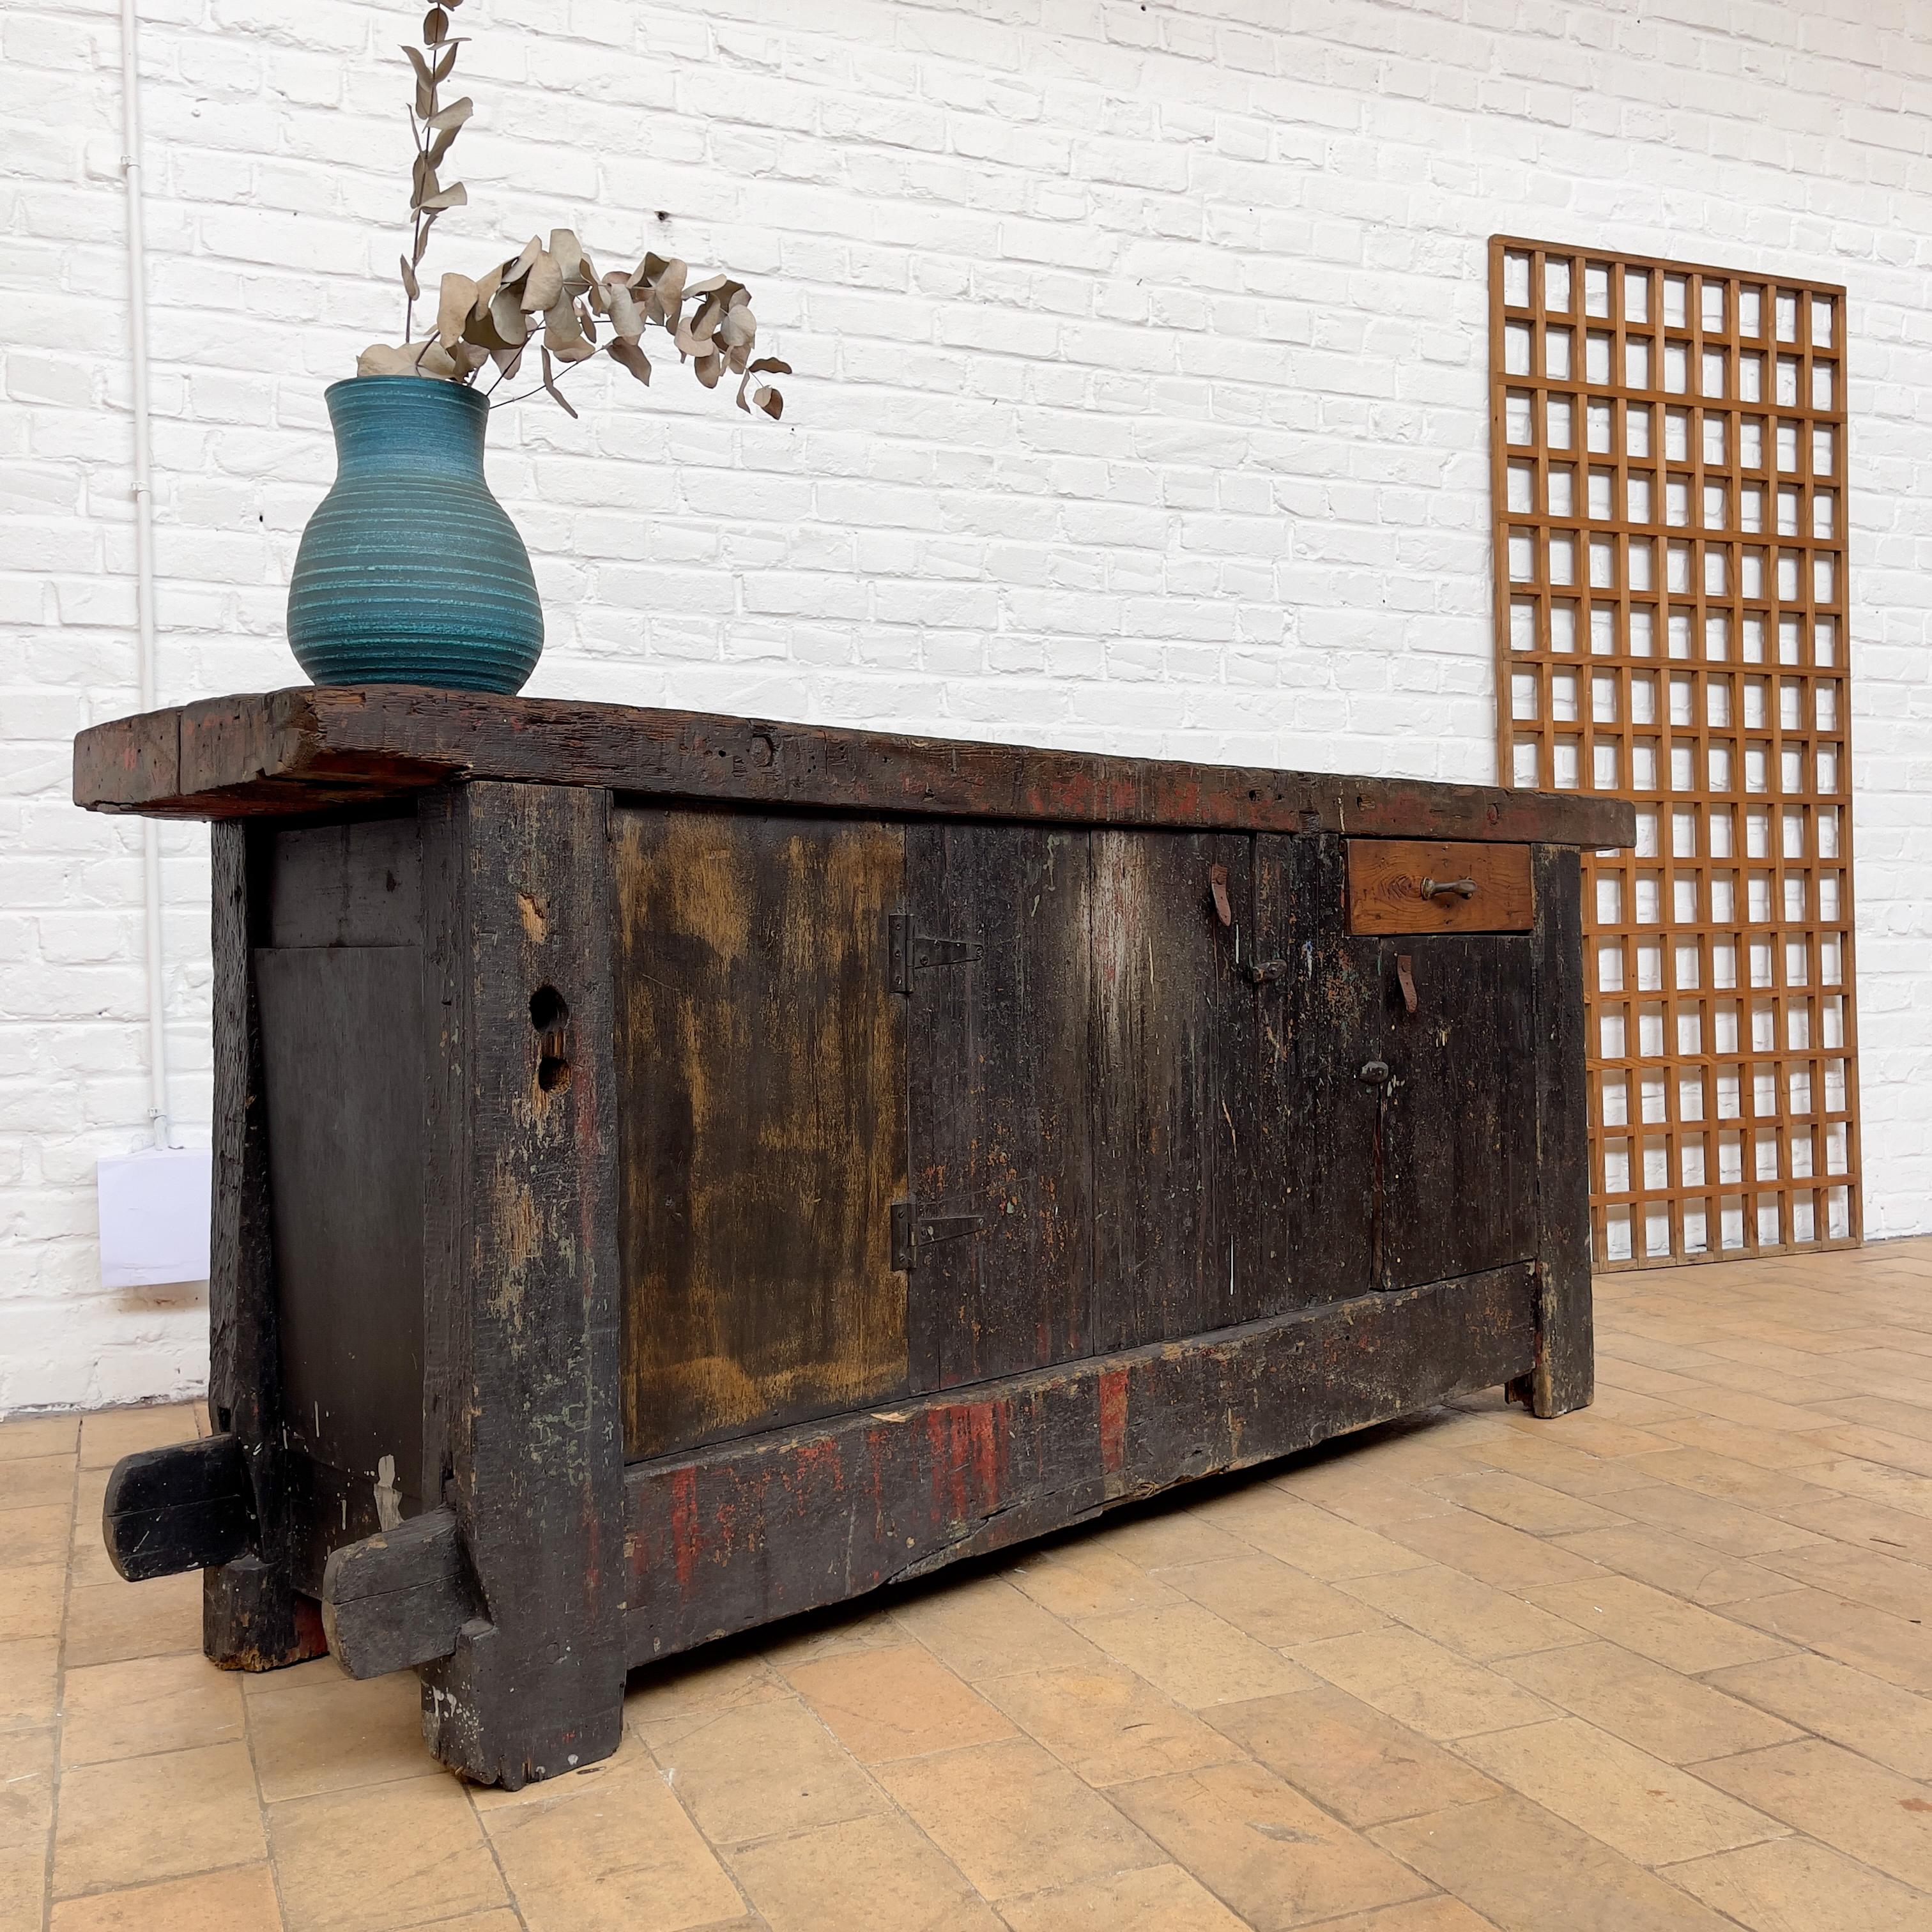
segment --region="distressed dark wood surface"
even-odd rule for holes
[[[334,1551],[328,1559],[322,1582],[322,1615],[332,1654],[348,1676],[362,1679],[453,1655],[461,1641],[464,1626],[482,1612],[468,1575],[455,1511],[440,1507]]]
[[[1348,1300],[1372,1286],[1371,1242],[1376,1205],[1375,1156],[1378,1091],[1360,1078],[1380,1030],[1380,989],[1346,932],[1345,842],[1336,837],[1266,836],[1256,841],[1256,956],[1264,965],[1280,962],[1281,974],[1256,988],[1256,1108],[1250,1158],[1242,1169],[1244,1232],[1252,1257],[1244,1260],[1242,1318],[1254,1318],[1324,1300]]]
[[[211,1231],[209,1408],[216,1431],[238,1442],[248,1469],[256,1517],[254,1549],[203,1572],[204,1649],[223,1668],[260,1671],[320,1655],[326,1646],[315,1602],[295,1588],[291,1564],[296,1527],[284,1466],[278,1298],[272,1237],[268,1151],[260,1020],[251,966],[252,952],[268,935],[267,879],[273,856],[269,831],[238,823],[216,825],[211,835],[213,996],[213,1197]]]
[[[633,1665],[1081,1522],[1107,1507],[1207,1474],[1243,1468],[1529,1370],[1536,1350],[1532,1271],[1526,1265],[1415,1290],[1323,1306],[1217,1334],[1088,1360],[868,1413],[630,1467],[624,1484],[630,1580],[625,1641]]]
[[[130,1582],[223,1565],[254,1552],[256,1520],[248,1465],[242,1445],[232,1435],[222,1434],[131,1454],[112,1468],[104,1492],[101,1517],[104,1541],[116,1574]]]
[[[96,726],[75,740],[75,802],[90,808],[200,818],[314,813],[398,796],[458,778],[521,780],[608,788],[619,794],[882,814],[953,815],[1180,829],[1343,832],[1366,836],[1554,842],[1599,848],[1630,842],[1634,808],[1594,796],[1201,765],[876,734],[646,709],[382,686],[294,689],[224,698]]]
[[[907,1191],[905,1013],[889,981],[890,925],[905,890],[904,830],[860,820],[620,808],[612,829],[619,985],[616,1052],[619,1077],[625,1442],[629,1459],[884,1400],[907,1387],[906,1281],[892,1262],[891,1208]]]
[[[483,1614],[464,1625],[454,1654],[424,1668],[424,1732],[442,1761],[478,1781],[514,1786],[609,1754],[621,1735],[622,1563],[618,1330],[616,1096],[608,794],[554,786],[476,784],[439,791],[423,805],[428,1146],[426,1198],[424,1470],[440,1472],[441,1504],[454,1512]]]
[[[1089,1101],[1094,1138],[1095,1348],[1103,1352],[1226,1327],[1241,1316],[1236,1234],[1244,1214],[1240,1140],[1255,1120],[1256,1001],[1238,964],[1240,950],[1253,944],[1252,842],[1243,836],[1105,831],[1093,834],[1090,939],[1092,998]],[[1229,917],[1224,926],[1213,899],[1217,869]]]
[[[1534,1258],[1537,1251],[1537,1104],[1530,941],[1526,938],[1424,934],[1374,941],[1382,1024],[1377,1057],[1390,1069],[1382,1094],[1378,1288],[1396,1289]],[[1412,1014],[1400,986],[1400,965],[1407,958],[1418,1004]]]
[[[1520,1390],[1535,1415],[1553,1418],[1588,1406],[1594,1396],[1594,1322],[1589,1238],[1584,955],[1581,947],[1581,864],[1577,853],[1550,848],[1535,853],[1538,921],[1532,938],[1539,1308],[1538,1357],[1533,1375]]]
[[[378,1487],[387,1489],[401,1514],[412,1514],[436,1500],[422,1483],[423,1154],[421,947],[413,945],[273,946],[257,950],[254,969],[262,1018],[274,1232],[279,1288],[279,1346],[287,1442],[342,1475],[363,1512],[379,1521]]]
[[[911,1207],[947,1224],[948,1238],[916,1245],[908,1285],[911,1387],[919,1392],[949,1388],[1073,1358],[1088,1352],[1092,1330],[1094,1182],[1091,1109],[1087,1095],[1090,959],[1088,836],[1079,831],[982,824],[914,825],[907,830],[907,983]]]

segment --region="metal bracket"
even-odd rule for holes
[[[985,951],[982,941],[917,934],[908,915],[892,915],[888,920],[889,979],[892,991],[909,994],[914,989],[914,975],[918,970],[969,964],[978,960]]]
[[[1288,964],[1284,959],[1274,958],[1259,962],[1249,962],[1244,965],[1242,970],[1251,984],[1257,986],[1277,982],[1286,977]]]
[[[933,1243],[962,1238],[982,1230],[986,1216],[978,1214],[938,1216],[918,1216],[911,1202],[896,1202],[890,1207],[890,1267],[896,1270],[909,1271],[919,1264],[920,1250]]]
[[[1412,970],[1412,956],[1406,953],[1396,956],[1397,978],[1407,1012],[1413,1016],[1418,1010],[1418,998]]]
[[[1209,874],[1210,896],[1216,917],[1224,928],[1232,925],[1232,910],[1228,887],[1228,869],[1226,866],[1217,864],[1210,867]]]

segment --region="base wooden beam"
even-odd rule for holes
[[[1532,1371],[1538,1351],[1534,1270],[1527,1263],[1445,1282],[1312,1308],[1201,1337],[1098,1358],[869,1412],[630,1466],[624,1479],[629,1574],[625,1649],[633,1666],[1082,1521],[1106,1508],[1206,1474],[1242,1468]]]
[[[124,1580],[135,1582],[220,1565],[254,1551],[256,1516],[242,1445],[232,1435],[219,1436],[135,1452],[120,1460],[110,1474],[103,1501],[102,1534],[111,1563]]]

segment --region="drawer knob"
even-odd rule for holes
[[[1372,1084],[1381,1084],[1389,1080],[1390,1070],[1387,1063],[1380,1060],[1372,1060],[1361,1067],[1358,1077],[1364,1081]]]
[[[1474,878],[1465,878],[1451,880],[1438,880],[1428,878],[1423,878],[1419,889],[1420,896],[1426,899],[1432,899],[1444,894],[1455,894],[1465,899],[1473,897],[1478,889]]]

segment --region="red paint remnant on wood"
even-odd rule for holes
[[[1100,1451],[1103,1470],[1109,1477],[1118,1474],[1124,1466],[1128,1391],[1128,1372],[1124,1368],[1106,1371],[1100,1377],[1098,1396]]]
[[[674,1559],[680,1592],[687,1592],[695,1574],[700,1556],[697,1498],[697,1470],[693,1467],[674,1472],[670,1481]]]

